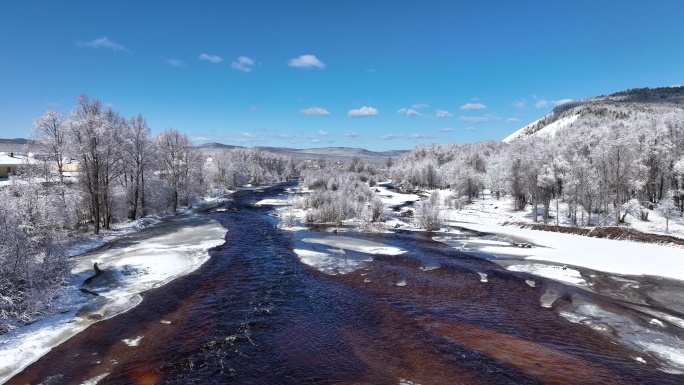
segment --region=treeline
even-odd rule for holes
[[[0,289],[0,334],[19,324],[30,322],[45,313],[68,279],[65,246],[76,235],[90,232],[97,234],[112,227],[113,223],[139,219],[152,214],[173,213],[205,196],[221,196],[227,191],[246,184],[258,185],[278,182],[297,175],[298,165],[291,158],[255,149],[241,149],[225,150],[213,158],[206,158],[187,136],[174,129],[167,129],[154,137],[143,116],[126,118],[95,100],[82,96],[70,115],[64,116],[55,111],[49,111],[35,121],[31,144],[27,151],[33,154],[5,188],[0,188]]]
[[[486,187],[496,196],[509,195],[515,197],[516,209],[522,210],[528,204],[533,206],[534,220],[538,220],[538,207],[543,208],[541,216],[546,223],[549,219],[549,207],[560,202],[567,202],[572,223],[582,225],[623,222],[628,211],[635,212],[646,220],[649,209],[659,208],[667,218],[684,212],[684,113],[682,109],[671,109],[667,112],[638,119],[629,114],[599,116],[591,114],[579,118],[572,126],[558,132],[555,136],[538,135],[516,140],[509,144],[497,142],[420,146],[398,159],[392,169],[392,177],[396,184],[406,189],[450,188],[459,196],[469,200],[478,197]]]

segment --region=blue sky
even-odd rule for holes
[[[82,93],[110,104],[124,116],[144,115],[155,134],[171,126],[189,135],[196,143],[215,142],[247,146],[279,146],[299,148],[334,146],[362,147],[373,150],[410,149],[419,144],[499,140],[548,112],[556,103],[640,87],[667,86],[684,83],[684,1],[486,1],[468,2],[446,1],[113,1],[0,1],[0,138],[28,137],[34,120],[50,108],[68,114]]]

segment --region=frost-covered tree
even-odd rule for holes
[[[146,174],[149,174],[154,164],[155,150],[149,128],[145,119],[141,115],[129,119],[125,122],[124,133],[122,137],[121,143],[124,156],[123,162],[124,170],[122,180],[122,184],[126,191],[126,200],[128,204],[127,211],[127,217],[132,220],[147,215]]]
[[[199,152],[192,144],[188,136],[174,129],[167,129],[156,138],[160,164],[159,177],[170,187],[170,207],[173,212],[177,211],[179,207],[190,204],[193,198],[197,196],[198,189],[202,184],[202,170],[203,162]]]
[[[645,185],[646,167],[642,159],[642,155],[638,150],[636,136],[621,124],[614,124],[603,129],[601,140],[596,147],[595,160],[599,166],[601,175],[612,194],[616,224],[618,224],[625,218],[621,216],[621,206],[630,199],[635,191],[640,189]]]
[[[80,169],[79,183],[85,196],[90,211],[89,216],[94,225],[94,234],[99,234],[101,228],[110,229],[114,197],[112,195],[112,182],[122,173],[122,156],[120,143],[123,126],[123,119],[116,113],[110,110],[103,110],[100,101],[96,99],[91,100],[84,96],[80,96],[76,108],[69,117],[69,132],[70,152],[79,159]]]
[[[438,231],[441,224],[439,206],[438,208],[439,200],[439,194],[435,191],[433,191],[429,198],[419,201],[416,205],[416,216],[420,227],[428,231]]]
[[[677,206],[675,202],[674,196],[671,190],[660,202],[658,205],[658,210],[661,214],[666,220],[666,232],[669,232],[669,221],[679,215],[680,213]]]
[[[50,110],[34,122],[32,138],[36,146],[35,151],[46,156],[46,159],[55,162],[60,181],[64,183],[64,162],[67,155],[67,141],[68,129],[64,119],[58,111]]]

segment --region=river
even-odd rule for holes
[[[638,338],[657,332],[659,338],[684,338],[680,324],[651,325],[642,304],[627,295],[652,300],[656,293],[684,294],[681,284],[675,281],[595,274],[594,291],[519,272],[510,271],[492,259],[458,251],[424,233],[401,231],[391,234],[345,233],[344,237],[374,242],[407,251],[397,255],[369,254],[327,246],[325,240],[333,236],[325,226],[297,232],[279,230],[270,206],[254,206],[256,200],[281,195],[287,184],[260,191],[239,191],[232,200],[205,210],[202,215],[220,222],[227,230],[225,244],[212,249],[212,257],[194,272],[145,293],[141,304],[122,314],[94,324],[57,347],[10,380],[7,384],[70,384],[89,383],[110,384],[360,384],[682,384],[684,378],[662,360],[643,355]],[[304,263],[295,251],[304,249],[311,253],[339,253],[349,271],[322,270]],[[675,320],[682,316],[681,309],[661,304],[649,307],[654,312],[669,315]],[[621,291],[625,281],[638,283],[625,292]],[[163,231],[177,231],[171,225]],[[137,344],[121,342],[137,339]]]

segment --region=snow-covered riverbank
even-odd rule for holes
[[[195,214],[187,213],[159,224],[159,220],[144,220],[114,231],[101,238],[95,238],[73,245],[70,251],[74,256],[69,286],[60,301],[65,303],[66,312],[48,317],[38,322],[12,331],[0,336],[0,383],[4,382],[56,346],[95,323],[125,312],[141,303],[143,291],[163,285],[198,268],[209,259],[208,249],[223,244],[226,229],[216,222],[201,218]],[[93,265],[96,261],[103,273],[86,286],[83,281],[94,273]],[[113,241],[118,238],[123,241],[119,247],[116,242],[111,248],[93,252],[83,252]],[[136,232],[151,226],[153,222],[159,226],[152,226],[141,233]],[[80,290],[85,289],[90,293],[85,293]]]

